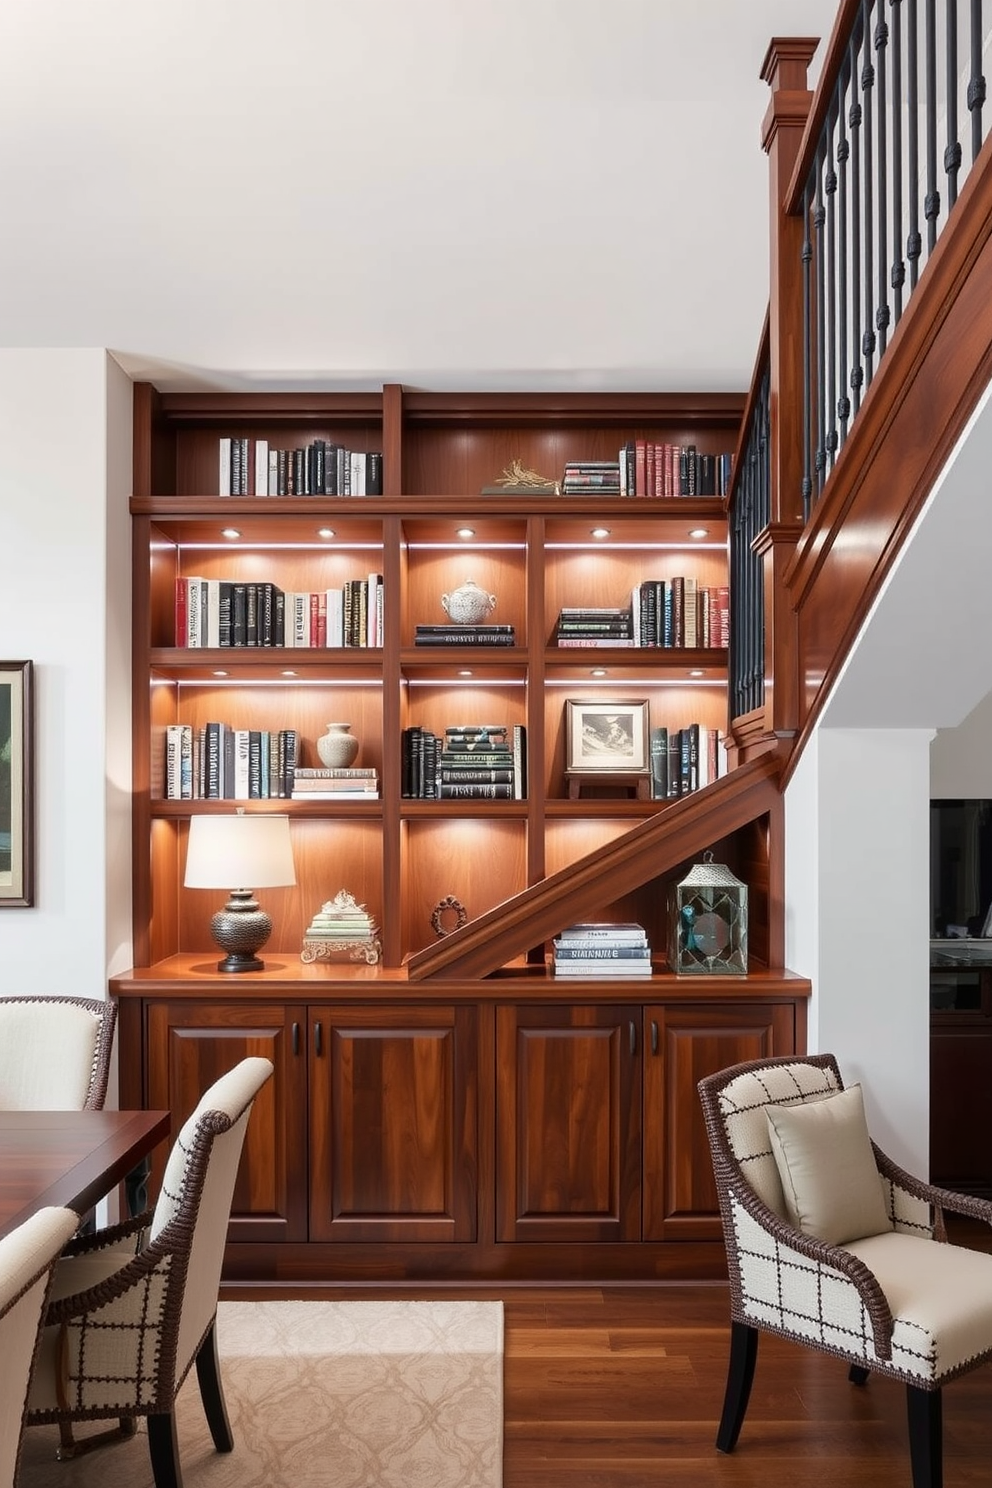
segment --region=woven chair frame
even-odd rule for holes
[[[836,1059],[829,1054],[802,1056],[784,1056],[738,1064],[699,1081],[698,1086],[710,1147],[724,1233],[731,1295],[731,1319],[744,1325],[788,1337],[804,1345],[860,1365],[868,1363],[873,1371],[923,1389],[935,1389],[992,1356],[992,1347],[931,1382],[891,1365],[893,1320],[887,1300],[875,1276],[860,1259],[842,1247],[823,1243],[796,1229],[763,1202],[748,1182],[730,1145],[719,1098],[726,1087],[740,1076],[802,1065],[831,1071],[839,1090],[845,1088]],[[855,1350],[848,1351],[755,1316],[747,1309],[733,1213],[735,1204],[784,1249],[837,1273],[856,1289],[868,1315],[875,1355],[871,1361]],[[903,1229],[918,1229],[897,1216],[894,1201],[897,1189],[930,1205],[932,1222],[925,1230],[938,1244],[946,1239],[944,1211],[976,1218],[992,1225],[992,1202],[942,1189],[909,1175],[872,1142],[879,1172],[889,1183],[889,1217]]]
[[[44,1316],[46,1302],[52,1288],[57,1257],[53,1258],[40,1266],[13,1297],[0,1310],[0,1318],[6,1316],[38,1282],[47,1270],[48,1278],[40,1314]],[[25,1416],[30,1385],[41,1347],[42,1332],[40,1326],[36,1334],[30,1368],[24,1382],[24,1391],[21,1408],[22,1420]],[[24,1442],[23,1444],[23,1430],[14,1461],[13,1483],[18,1483]]]
[[[50,1005],[68,1005],[83,1009],[92,1014],[97,1021],[98,1031],[93,1056],[87,1093],[82,1109],[102,1109],[105,1101],[117,1013],[117,1003],[76,996],[59,994],[52,996],[17,995],[0,997],[0,1006],[37,1004]]]

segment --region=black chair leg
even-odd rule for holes
[[[870,1370],[864,1366],[856,1364],[850,1366],[848,1378],[851,1383],[858,1386],[864,1386],[867,1382],[870,1376]]]
[[[908,1384],[907,1389],[908,1420],[913,1488],[942,1488],[942,1399],[940,1390],[925,1390]]]
[[[215,1447],[218,1452],[229,1452],[233,1449],[234,1441],[228,1417],[221,1379],[216,1334],[216,1323],[213,1323],[195,1358],[198,1383],[206,1417]]]
[[[149,1415],[147,1419],[149,1446],[155,1488],[184,1488],[179,1457],[178,1440],[175,1413],[171,1412]]]
[[[726,1453],[731,1452],[736,1444],[746,1411],[753,1379],[758,1345],[758,1329],[736,1321],[731,1324],[731,1348],[723,1410],[716,1440],[717,1449]]]

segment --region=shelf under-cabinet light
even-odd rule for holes
[[[310,541],[282,542],[250,539],[241,543],[242,552],[301,551],[326,552],[326,542]],[[228,550],[231,542],[201,541],[199,542],[185,542],[176,545],[181,552],[204,552]],[[338,548],[338,552],[366,551],[383,552],[383,543],[380,541],[349,541]],[[172,551],[172,545],[165,545],[168,550]]]
[[[421,542],[411,541],[406,544],[408,551],[457,551],[462,552],[469,548],[483,552],[499,550],[504,551],[518,550],[522,551],[526,550],[527,545],[524,541],[504,542],[496,542],[482,541],[474,543],[461,542],[457,543],[449,542]]]
[[[705,672],[701,669],[692,669],[689,673],[689,678],[700,678],[705,676]]]
[[[218,685],[224,687],[229,686],[250,689],[261,687],[288,687],[299,688],[308,687],[357,689],[362,688],[382,688],[382,681],[378,679],[364,679],[345,680],[325,678],[312,678],[299,675],[282,675],[278,677],[251,678],[240,675],[236,677],[224,676],[214,673]],[[184,677],[175,681],[179,687],[202,687],[208,679]],[[155,681],[168,685],[173,685],[173,679],[162,678]]]
[[[591,671],[590,675],[595,678],[607,677],[608,673],[607,669],[601,668],[596,668]]]
[[[618,683],[624,686],[649,686],[653,688],[678,687],[726,687],[726,683],[707,678],[661,678],[651,675],[623,674],[590,680],[582,685],[594,686],[607,685],[615,687]],[[545,678],[545,688],[557,687],[575,689],[575,679]]]
[[[525,687],[527,682],[522,678],[477,677],[465,678],[458,676],[450,678],[435,678],[431,679],[415,678],[406,679],[406,684],[410,687],[454,687],[461,686],[484,687]]]
[[[231,674],[225,670],[215,670],[212,675],[216,678],[226,678]]]
[[[689,530],[688,535],[692,540],[701,540],[709,535],[709,529],[704,527],[698,527]]]
[[[242,535],[240,530],[235,528],[223,528],[221,534],[225,539],[232,540],[240,539],[241,535]]]
[[[611,529],[603,527],[598,527],[591,529],[590,534],[594,539],[601,540],[611,535]]]
[[[684,552],[687,544],[683,540],[674,542],[610,542],[610,552],[630,551],[645,552]],[[587,541],[551,541],[544,544],[546,551],[591,551],[595,545]],[[709,550],[726,553],[727,543],[714,541],[694,543],[694,550]]]
[[[458,676],[467,678],[474,675],[472,671],[468,669],[463,670],[459,671]]]
[[[475,529],[466,527],[457,529],[456,535],[461,539],[466,540],[471,538],[476,535]]]
[[[336,534],[334,529],[326,528],[327,527],[318,529],[317,536],[323,539],[332,539]]]
[[[288,678],[293,678],[298,676],[298,674],[295,670],[287,669],[281,672],[281,676]]]

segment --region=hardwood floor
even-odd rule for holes
[[[655,1484],[670,1488],[766,1488],[911,1488],[904,1388],[876,1377],[863,1389],[850,1385],[844,1364],[769,1335],[762,1335],[750,1407],[734,1454],[719,1454],[713,1444],[724,1390],[728,1342],[728,1300],[724,1285],[648,1286],[505,1292],[505,1413],[504,1488],[627,1488]],[[987,1488],[992,1481],[992,1364],[947,1385],[944,1394],[944,1488]]]

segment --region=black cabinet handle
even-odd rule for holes
[[[319,1021],[314,1024],[314,1035],[315,1053],[319,1058],[322,1054],[322,1025]]]
[[[659,1044],[659,1036],[658,1025],[656,1021],[652,1019],[651,1024],[651,1051],[653,1055],[657,1055]]]
[[[629,1023],[629,1044],[631,1056],[635,1056],[637,1052],[637,1043],[636,1024],[632,1019]]]
[[[293,1022],[291,1029],[291,1042],[292,1052],[294,1056],[298,1056],[300,1044],[300,1027],[298,1022]]]

